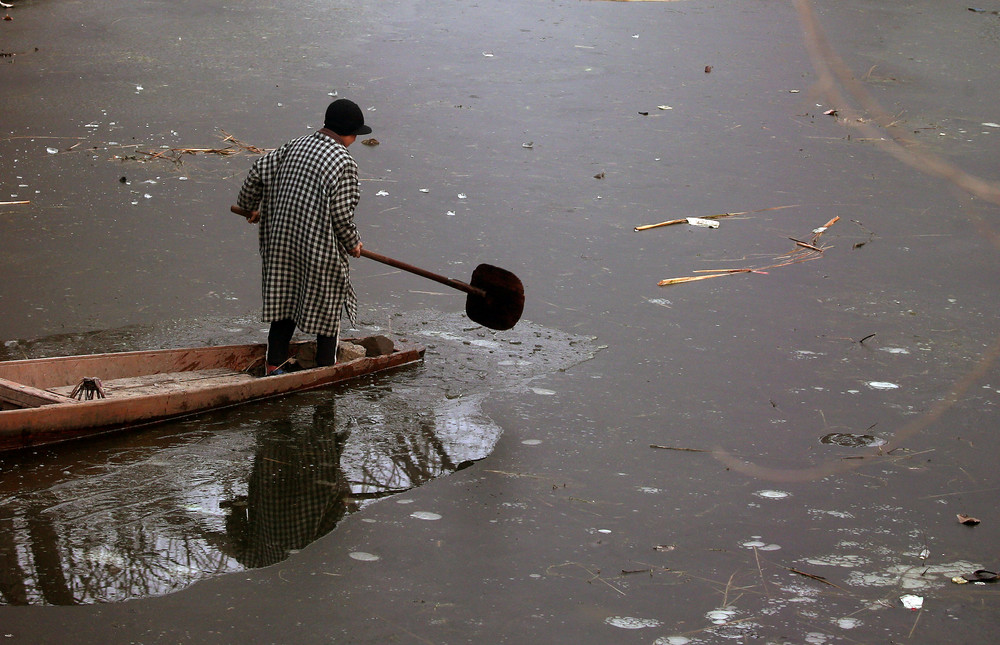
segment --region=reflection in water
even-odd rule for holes
[[[169,593],[205,577],[274,564],[332,530],[343,517],[369,500],[399,492],[456,469],[454,464],[486,455],[462,451],[459,445],[442,441],[436,434],[433,417],[402,426],[389,414],[396,403],[375,388],[363,399],[371,411],[367,419],[340,419],[336,413],[337,397],[329,391],[296,397],[300,401],[271,402],[263,418],[253,419],[249,413],[236,420],[237,434],[223,433],[222,414],[215,415],[203,432],[185,432],[177,444],[129,453],[114,452],[104,465],[4,499],[0,511],[0,595],[4,604],[76,604],[113,601]],[[478,443],[491,448],[499,430],[477,428],[487,441]],[[301,399],[320,400],[303,406]],[[45,469],[42,464],[24,470]]]
[[[301,429],[287,419],[274,422],[274,428],[260,433],[249,480],[247,495],[220,502],[220,507],[228,509],[226,530],[234,557],[246,567],[263,567],[284,560],[291,550],[302,548],[332,530],[347,511],[350,489],[339,463],[343,445],[347,439],[347,432],[338,432],[335,421],[335,401],[331,400],[315,406],[311,425]]]
[[[593,350],[592,341],[534,327],[524,321],[497,341],[489,331],[467,329],[464,319],[421,315],[426,330],[412,338],[428,344],[426,363],[332,388],[198,416],[193,419],[79,444],[25,453],[0,454],[0,605],[62,605],[110,602],[172,593],[208,577],[273,564],[332,530],[343,517],[376,499],[401,492],[485,458],[502,432],[480,407],[487,397],[524,387],[529,380],[587,359]],[[76,337],[66,340],[84,351],[101,351],[124,341],[114,337]],[[60,339],[45,339],[13,349],[54,355],[71,353]],[[129,329],[125,344],[135,349],[137,338],[148,335],[146,346],[159,344],[157,330]]]

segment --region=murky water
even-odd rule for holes
[[[2,63],[2,192],[32,205],[0,207],[0,335],[7,355],[86,350],[96,344],[86,333],[111,328],[107,349],[261,339],[255,231],[227,213],[252,154],[174,153],[224,145],[222,130],[254,146],[272,147],[313,127],[332,93],[360,101],[381,145],[352,148],[364,178],[358,221],[367,247],[464,280],[481,261],[513,270],[526,285],[525,331],[539,339],[480,334],[461,322],[462,296],[363,261],[351,266],[364,308],[361,328],[403,333],[434,346],[422,366],[333,392],[331,413],[318,393],[181,424],[149,431],[119,471],[112,456],[131,450],[124,437],[5,464],[2,483],[26,519],[33,496],[52,519],[92,498],[126,519],[122,551],[100,528],[63,529],[83,546],[59,549],[125,590],[151,584],[123,566],[146,517],[125,498],[101,499],[101,477],[163,478],[168,494],[149,513],[156,553],[186,553],[183,539],[198,543],[205,567],[179,557],[161,565],[156,594],[182,586],[214,567],[238,569],[165,596],[82,607],[4,607],[4,631],[23,642],[106,642],[113,623],[135,641],[175,641],[174,636],[313,643],[318,632],[337,642],[626,642],[630,643],[843,642],[990,640],[995,629],[996,585],[950,581],[968,570],[996,568],[996,426],[1000,387],[997,365],[995,206],[899,162],[820,93],[797,12],[787,2],[394,2],[360,2],[331,19],[326,2],[295,5],[131,2],[102,10],[67,2],[23,3],[3,26]],[[949,3],[854,1],[818,4],[821,21],[854,74],[914,140],[908,146],[997,181],[997,16]],[[293,475],[254,468],[263,450],[336,455],[353,497],[365,466],[387,482],[364,490],[374,496],[485,455],[472,465],[339,519],[335,530],[270,567],[246,571],[243,559],[259,541],[250,518],[252,474]],[[46,523],[22,520],[20,561],[64,571],[26,545],[60,543]],[[731,212],[715,230],[683,224],[635,233],[642,224]],[[817,229],[837,216],[810,262],[784,263]],[[174,492],[185,476],[161,463],[172,454],[207,492],[185,497]],[[755,269],[666,287],[657,282],[719,269]],[[344,481],[319,468],[294,473],[339,489]],[[551,365],[533,366],[535,342],[557,351]],[[203,472],[222,463],[225,491]],[[973,528],[955,520],[963,512],[984,520]],[[329,435],[315,448],[292,441]]]
[[[406,367],[339,386],[99,439],[0,456],[0,519],[5,537],[0,552],[6,583],[0,594],[2,604],[83,604],[121,601],[170,593],[209,577],[275,564],[334,529],[345,515],[487,457],[502,431],[482,410],[482,401],[492,393],[529,388],[531,380],[590,359],[597,349],[593,341],[525,323],[502,337],[455,317],[423,311],[410,339],[428,346],[425,365]],[[255,335],[256,325],[238,319],[214,321],[211,329],[193,321],[8,343],[9,355],[65,355],[139,346],[149,348],[175,342],[178,327],[200,337],[213,332],[235,343]],[[439,519],[433,513],[422,513],[421,519]]]

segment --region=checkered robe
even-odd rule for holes
[[[294,140],[258,159],[251,168],[239,194],[238,204],[241,208],[260,211],[259,243],[262,260],[263,322],[293,319],[303,333],[334,336],[339,332],[340,314],[345,307],[352,323],[356,320],[357,301],[349,277],[348,251],[361,241],[353,220],[360,193],[357,164],[343,145],[324,134],[317,132]]]

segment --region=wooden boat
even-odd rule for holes
[[[292,343],[291,352],[302,369],[261,378],[266,345],[258,344],[113,353],[0,362],[0,452],[66,441],[168,420],[261,399],[317,388],[421,360],[425,348],[407,343],[394,343],[383,336],[348,340],[360,357],[330,366],[309,368],[315,352],[315,342]]]

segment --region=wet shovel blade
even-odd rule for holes
[[[497,330],[506,330],[512,328],[519,320],[523,310],[524,302],[523,285],[518,277],[505,269],[481,263],[474,271],[470,282],[470,286],[482,289],[485,293],[485,298],[472,293],[467,297],[466,312],[471,320],[486,327]]]

